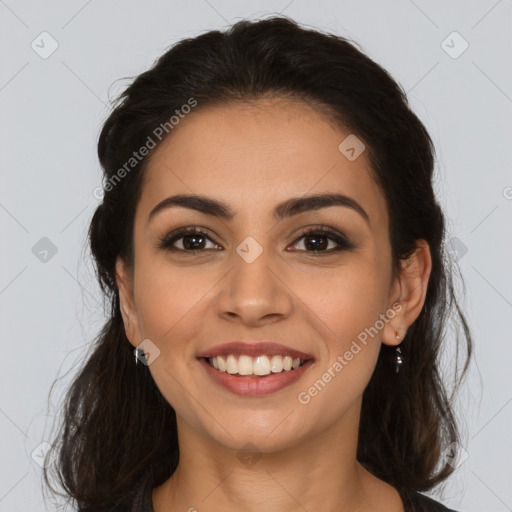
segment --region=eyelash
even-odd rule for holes
[[[310,228],[300,234],[293,244],[294,246],[299,240],[316,235],[324,236],[339,245],[333,249],[318,251],[313,250],[309,251],[305,250],[298,250],[298,252],[304,252],[313,254],[319,256],[328,255],[338,251],[355,249],[357,245],[351,242],[345,237],[331,230],[323,228]],[[194,254],[213,249],[196,249],[190,250],[173,247],[174,243],[187,235],[200,235],[215,243],[206,232],[194,226],[192,227],[184,227],[180,228],[160,239],[160,241],[157,248],[171,252],[181,252]]]

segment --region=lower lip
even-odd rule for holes
[[[234,375],[219,371],[209,364],[205,358],[199,358],[200,362],[214,381],[219,384],[232,393],[243,396],[259,396],[272,394],[296,382],[313,363],[313,360],[308,360],[300,367],[294,370],[284,370],[279,373],[269,374],[268,376],[256,377]]]

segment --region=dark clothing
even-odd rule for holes
[[[453,509],[450,509],[437,501],[431,498],[413,490],[403,490],[399,493],[403,502],[405,512],[458,512]]]
[[[403,490],[399,492],[404,505],[405,512],[457,512],[428,497],[413,490]],[[154,512],[152,505],[152,488],[150,484],[145,481],[139,488],[132,506],[129,512]]]

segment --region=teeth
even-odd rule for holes
[[[290,356],[273,355],[270,359],[267,355],[262,355],[255,358],[245,355],[240,355],[238,359],[232,353],[226,357],[222,356],[211,357],[207,359],[210,365],[222,372],[226,372],[230,374],[266,376],[272,373],[279,373],[283,371],[288,371],[299,368],[305,361],[299,358],[294,359]]]
[[[264,355],[256,358],[253,363],[253,373],[256,375],[267,375],[271,373],[270,361],[268,356]],[[250,357],[246,356],[251,362],[252,362]]]
[[[283,360],[282,356],[276,355],[274,355],[271,360],[271,371],[274,373],[278,373],[282,371],[283,369]]]
[[[235,374],[238,373],[238,365],[234,355],[230,354],[227,358],[226,363],[226,369],[227,373],[231,374]]]
[[[253,373],[253,365],[252,358],[248,356],[244,355],[239,356],[238,365],[238,373],[241,375],[249,375]]]

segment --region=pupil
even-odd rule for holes
[[[185,248],[194,250],[195,249],[201,248],[203,247],[198,247],[193,245],[196,244],[198,239],[200,240],[204,238],[200,235],[188,235],[184,237],[184,244]],[[186,242],[190,242],[190,240],[193,240],[192,244]]]
[[[313,242],[312,246],[313,250],[323,249],[327,248],[326,247],[325,237],[322,236],[318,237],[314,236],[310,236],[306,238],[306,248],[310,248],[312,244],[307,242],[308,240],[313,241]]]

